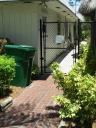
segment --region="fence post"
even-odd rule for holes
[[[41,74],[43,74],[43,63],[42,60],[43,62],[42,50],[42,20],[40,18],[40,54],[41,66]]]
[[[81,35],[81,23],[79,19],[78,20],[78,57],[79,59],[80,47]]]

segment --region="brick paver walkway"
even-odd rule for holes
[[[55,84],[54,83],[54,79],[53,81],[51,74],[50,76],[46,78],[47,79],[33,81],[31,85],[25,88],[25,90],[13,101],[13,106],[7,111],[3,113],[0,113],[0,128],[58,128],[60,121],[60,120],[57,110],[58,112],[59,107],[54,101],[54,96],[57,96],[58,94],[62,94],[62,91],[57,89]]]
[[[45,80],[41,80],[33,81],[33,82],[30,86],[25,89],[23,93],[14,100],[13,104],[14,106],[18,106],[22,104],[27,104],[34,105],[34,107],[33,111],[36,113],[46,113],[46,109],[48,106],[52,106],[56,105],[54,101],[54,96],[56,96],[62,93],[62,91],[58,90],[56,87],[56,85],[54,85],[54,81],[51,75]]]
[[[31,85],[25,88],[25,90],[15,99],[14,99],[12,108],[11,108],[5,113],[1,113],[0,118],[0,128],[58,128],[58,126],[60,122],[59,116],[57,112],[59,108],[58,107],[54,101],[54,96],[56,96],[63,93],[62,92],[62,91],[57,89],[55,83],[54,85],[54,80],[53,80],[51,75],[46,78],[48,79],[40,80],[33,81]]]
[[[59,108],[58,107],[54,101],[54,97],[60,94],[62,94],[62,91],[57,89],[55,83],[54,85],[54,80],[53,80],[51,75],[50,75],[45,79],[37,80],[32,82],[32,84],[24,89],[23,93],[20,94],[13,102],[13,107],[4,113],[1,113],[0,120],[0,128],[58,128],[59,122],[60,124],[60,119],[58,116],[57,112]],[[73,53],[72,51],[61,61],[60,66],[61,70],[65,73],[67,73],[71,70],[73,63]]]
[[[48,79],[42,80],[38,80],[33,82],[30,86],[25,89],[23,93],[14,100],[14,105],[17,106],[21,104],[26,104],[26,103],[30,104],[34,104],[35,105],[34,110],[34,111],[38,113],[39,112],[44,112],[46,107],[52,105],[54,105],[54,102],[53,97],[57,95],[63,93],[55,87],[57,86],[55,84],[54,86],[54,81],[51,75],[48,77],[46,78]],[[73,57],[74,49],[70,51],[66,57],[64,57],[64,58],[60,63],[60,67],[62,71],[62,72],[67,73],[71,70],[74,63],[73,62]]]

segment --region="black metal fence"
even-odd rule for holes
[[[41,73],[49,73],[50,71],[50,65],[55,61],[59,62],[62,61],[67,54],[73,49],[74,49],[73,54],[74,54],[73,61],[73,62],[77,62],[76,61],[77,54],[79,54],[79,39],[80,41],[79,36],[80,34],[78,30],[80,29],[79,22],[48,22],[40,20],[40,54],[41,58],[40,56],[41,62]]]

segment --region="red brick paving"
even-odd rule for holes
[[[54,84],[54,82],[51,75],[45,80],[39,80],[35,81],[29,86],[25,88],[24,92],[19,95],[13,102],[13,107],[11,108],[7,111],[3,113],[1,113],[0,118],[0,128],[14,128],[12,127],[16,126],[16,128],[58,128],[60,122],[60,118],[58,116],[57,112],[59,108],[54,103],[54,99],[53,97],[57,95],[62,93],[62,91],[58,90]]]
[[[42,113],[46,112],[46,107],[48,106],[52,106],[56,105],[54,103],[54,96],[56,96],[63,93],[61,92],[63,91],[61,91],[57,89],[55,83],[54,85],[54,81],[51,75],[45,80],[38,80],[33,82],[30,86],[25,89],[23,93],[14,100],[13,104],[14,106],[18,106],[22,104],[27,104],[27,103],[31,105],[33,105],[34,103],[35,106],[33,110],[36,113]]]

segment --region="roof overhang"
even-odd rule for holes
[[[75,8],[72,8],[69,4],[67,0],[4,0],[0,0],[0,2],[44,2],[45,1],[47,6],[47,7],[53,10],[59,14],[66,16],[72,19],[81,19],[79,20],[84,21],[84,19],[81,15],[76,13],[74,9]]]
[[[58,0],[53,1],[55,0],[47,2],[46,3],[49,9],[50,7],[51,10],[55,10],[54,11],[58,13],[56,14],[59,14],[65,17],[70,18],[74,20],[75,19],[77,19],[77,16],[74,14],[76,13],[74,13],[64,4],[60,1]]]
[[[74,14],[74,17],[81,20],[82,21],[84,21],[84,17],[79,13],[77,13],[75,9],[69,5],[69,4],[67,0],[58,0],[62,5],[63,3],[63,7],[64,6],[70,11],[73,16]]]

